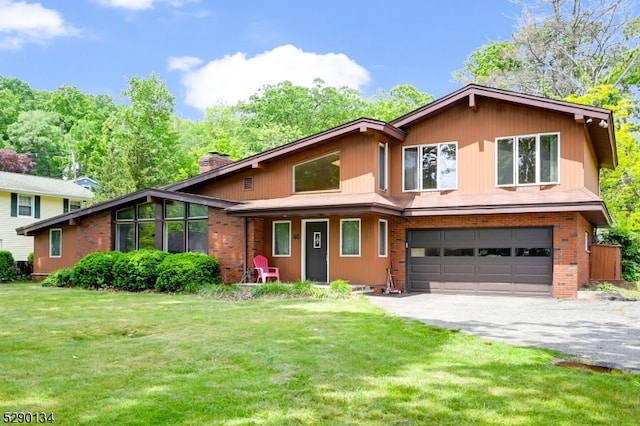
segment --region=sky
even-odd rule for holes
[[[33,89],[53,91],[62,86],[74,86],[84,93],[109,95],[118,102],[131,77],[147,78],[155,72],[175,97],[175,112],[178,117],[202,120],[206,108],[217,103],[231,105],[254,94],[265,85],[288,80],[297,85],[310,86],[315,78],[322,78],[327,86],[351,86],[368,97],[380,89],[387,91],[398,85],[407,84],[438,98],[463,86],[453,81],[452,72],[462,68],[470,52],[491,41],[508,40],[515,31],[520,8],[508,0],[160,0],[0,0],[0,76],[17,78],[27,82]]]

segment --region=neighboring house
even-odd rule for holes
[[[0,249],[10,251],[16,261],[26,261],[29,254],[34,251],[33,237],[16,235],[15,228],[28,226],[38,221],[82,208],[85,201],[93,197],[92,192],[81,187],[72,182],[58,179],[0,171]]]
[[[78,185],[82,186],[84,188],[94,191],[98,187],[98,183],[94,180],[88,177],[84,176],[77,179],[75,183]]]
[[[599,169],[616,167],[617,158],[611,111],[474,85],[470,85],[391,122],[360,119],[234,163],[215,154],[202,160],[200,175],[159,189],[148,189],[18,229],[18,233],[35,236],[36,274],[44,274],[72,265],[90,251],[153,247],[170,251],[200,250],[219,259],[224,282],[238,282],[256,254],[265,254],[286,281],[305,279],[321,282],[344,278],[353,283],[385,287],[387,267],[392,264],[398,286],[412,292],[538,295],[575,298],[579,287],[589,282],[589,249],[595,228],[609,226],[611,219],[599,194]]]

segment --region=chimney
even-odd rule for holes
[[[229,159],[229,155],[225,153],[221,153],[216,151],[210,151],[203,156],[199,158],[198,162],[199,166],[199,173],[201,174],[224,166],[234,162],[233,160]]]

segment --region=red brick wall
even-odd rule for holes
[[[220,263],[221,278],[224,283],[236,283],[240,281],[243,275],[245,260],[245,227],[243,218],[233,217],[228,216],[221,209],[209,208],[209,255],[218,259]]]
[[[580,214],[573,212],[566,213],[544,213],[506,214],[463,216],[439,216],[425,217],[395,218],[390,222],[391,232],[391,254],[399,287],[406,289],[406,273],[405,269],[406,253],[405,243],[407,229],[505,227],[553,227],[553,297],[570,298],[577,296],[577,290],[584,280],[588,281],[589,260],[580,251],[584,251],[584,226],[588,224]]]

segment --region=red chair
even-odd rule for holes
[[[270,278],[275,278],[276,281],[280,281],[279,267],[269,267],[267,258],[262,255],[257,255],[253,260],[255,268],[257,272],[257,281],[264,283]]]

